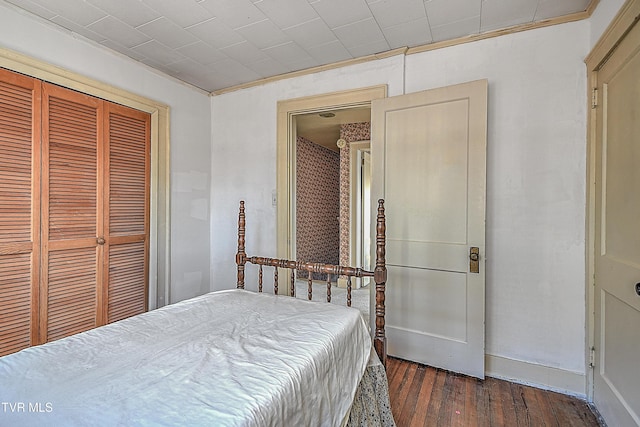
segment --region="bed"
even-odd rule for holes
[[[386,352],[384,332],[384,290],[386,275],[384,260],[384,208],[381,200],[378,213],[376,271],[369,272],[354,268],[249,256],[245,253],[245,213],[242,201],[239,216],[236,289],[214,292],[43,345],[29,348],[0,358],[0,425],[41,426],[149,426],[153,425],[282,426],[393,425],[389,404],[384,367]],[[367,326],[357,309],[278,295],[278,267],[354,277],[374,277],[376,284],[376,323],[373,343]],[[244,290],[244,274],[247,264],[257,264],[260,269],[259,290],[262,290],[262,266],[274,266],[274,294]]]

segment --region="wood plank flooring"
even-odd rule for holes
[[[390,357],[387,362],[387,373],[391,406],[395,421],[398,427],[430,426],[441,427],[457,426],[472,427],[489,427],[552,426],[564,427],[579,426],[599,426],[597,419],[586,402],[574,397],[487,377],[484,381],[438,369]]]

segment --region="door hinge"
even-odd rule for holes
[[[590,349],[589,358],[589,366],[590,368],[594,368],[595,366],[595,348],[593,345]]]
[[[597,88],[593,88],[592,91],[592,109],[595,109],[598,105],[598,90]]]

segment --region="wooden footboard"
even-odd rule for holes
[[[236,255],[237,273],[237,288],[244,289],[245,267],[246,263],[259,265],[258,291],[263,292],[263,266],[269,266],[274,267],[274,293],[278,294],[278,268],[285,268],[291,270],[289,294],[295,297],[295,270],[308,271],[308,300],[312,299],[312,273],[325,273],[327,277],[327,301],[331,302],[331,275],[347,276],[347,306],[351,306],[352,277],[360,278],[365,277],[374,277],[376,297],[374,347],[382,363],[386,366],[385,306],[385,290],[387,273],[385,259],[386,229],[384,209],[384,202],[381,198],[378,202],[376,230],[376,265],[374,271],[367,271],[360,268],[302,261],[295,261],[282,259],[248,256],[245,251],[245,214],[244,201],[240,202],[238,225],[238,251]]]

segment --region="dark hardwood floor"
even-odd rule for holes
[[[495,426],[556,426],[560,427],[581,426],[599,426],[597,419],[586,402],[574,397],[487,377],[484,381],[415,363],[389,357],[387,364],[387,373],[392,412],[398,427],[429,426],[445,427],[454,426]]]

